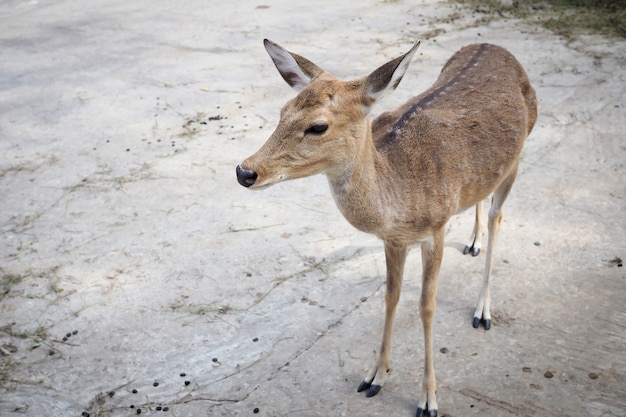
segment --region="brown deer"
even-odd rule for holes
[[[368,397],[378,394],[389,372],[392,329],[403,278],[403,272],[408,246],[420,242],[422,258],[422,290],[419,308],[424,331],[425,359],[422,396],[419,400],[417,416],[437,416],[436,385],[433,358],[432,322],[435,311],[437,282],[443,253],[445,226],[452,215],[476,205],[476,219],[473,233],[463,253],[479,254],[482,231],[481,215],[483,199],[493,194],[488,220],[488,240],[484,281],[474,315],[473,325],[476,329],[482,323],[487,331],[491,325],[489,284],[495,243],[502,219],[501,208],[515,180],[523,144],[533,127],[537,114],[535,93],[522,66],[507,50],[491,44],[476,44],[462,48],[445,64],[439,77],[432,87],[393,111],[384,113],[371,122],[368,115],[372,106],[380,97],[396,89],[420,43],[416,42],[409,52],[383,65],[365,77],[346,82],[338,80],[305,58],[290,52],[267,39],[264,46],[284,80],[300,93],[283,107],[277,128],[260,150],[236,167],[239,184],[254,189],[259,189],[287,180],[325,173],[337,206],[348,221],[359,230],[374,234],[384,241],[386,261],[386,312],[382,343],[377,360],[358,388],[359,392],[366,390]]]

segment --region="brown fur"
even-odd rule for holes
[[[298,95],[284,106],[277,129],[257,153],[244,161],[238,170],[256,174],[254,187],[267,186],[286,179],[293,179],[325,172],[338,207],[349,222],[358,229],[376,235],[384,241],[387,264],[387,309],[381,349],[377,362],[358,390],[369,389],[368,395],[375,395],[385,381],[390,362],[391,335],[408,246],[417,243],[422,246],[423,280],[420,308],[425,337],[424,394],[419,403],[418,414],[429,411],[431,416],[436,415],[435,377],[432,356],[432,329],[438,273],[443,252],[444,227],[452,215],[473,206],[477,206],[477,219],[470,243],[480,249],[482,200],[494,193],[489,219],[489,240],[483,288],[477,305],[474,324],[483,319],[487,329],[490,324],[489,285],[493,248],[502,216],[501,207],[514,181],[524,141],[534,126],[537,114],[535,94],[522,67],[512,55],[501,47],[486,44],[470,45],[460,50],[445,64],[438,79],[432,87],[393,111],[382,114],[370,124],[367,114],[378,93],[385,88],[396,89],[417,45],[410,52],[382,66],[367,77],[349,82],[338,81],[304,58],[292,55],[309,82]],[[282,63],[289,60],[288,53],[281,48],[277,55],[268,49],[285,80],[292,85],[297,84],[297,75],[282,68]],[[310,134],[310,126],[321,123],[328,124],[328,130],[322,134]]]

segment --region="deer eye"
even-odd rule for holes
[[[315,124],[306,130],[305,134],[312,134],[319,135],[323,133],[328,129],[328,125],[326,124]]]

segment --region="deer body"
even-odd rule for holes
[[[489,44],[471,45],[460,50],[445,65],[438,79],[430,89],[411,99],[394,111],[383,113],[371,123],[368,117],[369,109],[376,99],[396,88],[405,72],[419,42],[406,54],[382,66],[367,77],[347,82],[339,81],[306,59],[266,40],[266,48],[284,79],[301,93],[283,107],[280,124],[265,145],[237,168],[239,182],[244,186],[259,188],[281,181],[325,172],[336,203],[345,218],[357,229],[374,234],[384,241],[387,267],[386,312],[382,346],[376,362],[359,387],[359,391],[368,390],[367,396],[374,396],[384,383],[390,364],[391,336],[396,307],[399,297],[408,245],[421,243],[423,266],[420,312],[424,329],[425,350],[424,393],[418,404],[418,416],[437,414],[436,387],[432,354],[432,329],[438,273],[443,252],[444,228],[451,216],[472,206],[477,206],[476,224],[466,251],[471,249],[476,256],[480,248],[482,201],[493,193],[492,207],[489,214],[489,240],[483,288],[479,297],[473,323],[476,328],[482,320],[487,330],[491,326],[489,284],[494,244],[502,217],[501,207],[514,181],[522,147],[536,120],[536,98],[523,69],[511,54],[502,48]]]

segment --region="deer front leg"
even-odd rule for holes
[[[444,228],[442,227],[434,232],[433,241],[424,242],[421,244],[423,271],[422,282],[422,292],[420,300],[420,314],[423,326],[424,333],[425,355],[423,385],[423,397],[419,400],[417,413],[417,417],[436,417],[438,406],[436,398],[436,381],[434,368],[432,324],[436,308],[436,297],[438,277],[443,254],[444,238]]]
[[[366,396],[371,397],[377,394],[380,390],[385,381],[390,368],[390,356],[393,325],[396,309],[400,296],[405,262],[407,254],[407,246],[403,244],[397,244],[385,241],[386,270],[386,291],[385,295],[386,311],[382,343],[376,363],[358,387],[358,392],[368,390]]]

